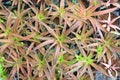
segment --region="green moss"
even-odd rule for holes
[[[36,34],[33,36],[33,40],[37,41],[38,39],[41,35],[42,34]]]
[[[41,53],[38,53],[38,63],[37,67],[40,68],[42,68],[45,64],[46,63],[44,57]]]
[[[0,22],[3,23],[5,22],[4,19],[0,18]]]
[[[60,69],[57,69],[55,72],[56,80],[60,80],[60,73],[61,73]]]
[[[11,29],[9,28],[8,27],[5,31],[5,34],[7,37],[10,33]]]
[[[89,16],[89,14],[87,10],[84,14],[85,16]]]
[[[0,57],[0,63],[3,63],[4,61],[4,57]]]
[[[110,47],[110,41],[105,41],[105,46]]]
[[[96,5],[100,4],[95,0],[94,0],[93,4]]]
[[[75,56],[78,62],[79,61],[83,61],[83,59],[82,55],[75,55]]]
[[[61,45],[62,41],[63,43],[66,37],[63,35],[57,37],[57,40]]]
[[[96,49],[98,54],[101,54],[103,52],[103,48],[100,44],[99,47],[98,45]]]
[[[38,69],[40,69],[44,68],[45,63],[46,64],[45,60],[41,60],[39,59],[37,64],[36,67]]]
[[[76,58],[78,62],[80,62],[78,61],[85,63],[83,64],[90,65],[92,63],[93,63],[94,60],[93,60],[91,56],[88,56],[84,57],[81,55],[76,55]]]
[[[62,8],[59,8],[58,12],[58,16],[60,16],[64,14],[65,12],[66,11]]]
[[[73,59],[69,61],[68,64],[69,66],[72,65],[78,61],[75,59]]]
[[[3,67],[4,63],[4,57],[0,57],[0,80],[5,80],[5,79],[7,76],[6,72],[5,72]]]
[[[11,39],[15,42],[18,42],[19,40],[19,38],[15,37],[14,37]]]
[[[120,44],[120,42],[118,41],[114,44],[118,47]]]
[[[62,56],[61,54],[58,58],[57,63],[59,64],[65,61],[64,58],[63,54]]]
[[[23,42],[19,42],[15,45],[20,46],[24,46],[24,43]]]
[[[76,33],[76,38],[79,42],[80,41],[84,42],[86,37],[86,36],[82,34],[83,35],[77,34]]]
[[[22,42],[20,42],[19,38],[15,37],[12,38],[13,42],[13,45],[20,46],[24,46],[24,43]]]
[[[93,59],[90,57],[92,56],[89,56],[85,57],[85,61],[84,59],[85,64],[90,65],[92,62],[93,64]]]
[[[44,14],[40,13],[38,15],[38,19],[40,20],[44,20],[45,18]]]

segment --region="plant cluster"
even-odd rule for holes
[[[15,79],[22,80],[95,80],[95,72],[98,71],[105,75],[105,76],[110,77],[114,79],[119,75],[120,67],[120,27],[118,23],[120,16],[116,16],[113,12],[119,9],[120,6],[116,0],[58,0],[4,0],[0,0],[0,80],[17,80]]]

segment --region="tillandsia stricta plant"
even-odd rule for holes
[[[72,49],[71,51],[68,47],[70,46],[66,43],[72,43],[69,37],[67,36],[69,35],[71,31],[73,31],[76,27],[73,26],[67,30],[66,29],[67,25],[67,21],[66,23],[65,21],[63,25],[56,25],[55,23],[55,29],[52,29],[51,26],[49,26],[40,21],[38,22],[40,23],[47,29],[50,34],[50,37],[46,37],[45,39],[45,37],[43,38],[44,42],[43,42],[34,48],[34,50],[40,49],[41,48],[47,45],[51,44],[53,45],[50,45],[47,51],[48,51],[54,47],[55,45],[55,55],[54,53],[55,57],[56,60],[57,56],[61,55],[60,54],[60,50],[63,49],[69,53],[72,54]],[[61,29],[61,33],[60,31]],[[52,36],[54,37],[51,37]]]
[[[72,33],[76,36],[73,38],[73,39],[77,45],[77,46],[81,46],[80,45],[84,47],[85,46],[87,46],[90,42],[91,44],[91,40],[90,36],[94,33],[94,29],[92,28],[89,29],[87,24],[82,24],[84,25],[75,32]]]
[[[5,62],[5,68],[7,69],[8,68],[12,68],[9,72],[9,79],[12,80],[15,78],[15,73],[20,80],[21,75],[26,75],[26,72],[24,68],[26,67],[24,66],[26,63],[24,56],[24,54],[23,54],[17,49],[9,48],[10,52],[6,51],[5,54],[5,55],[9,55],[7,57],[6,56],[4,60]]]
[[[113,62],[112,58],[109,58],[108,63],[102,63],[100,64],[104,65],[107,71],[111,78],[112,76],[113,80],[115,80],[118,75],[118,73],[117,69],[120,68],[120,67],[117,67],[116,64],[113,63],[112,60]]]
[[[52,78],[49,72],[50,69],[46,69],[50,67],[46,65],[48,65],[48,62],[45,60],[48,60],[44,57],[45,56],[40,53],[33,53],[35,54],[32,53],[28,55],[32,56],[31,57],[31,63],[30,64],[34,71],[33,70],[33,74],[34,74],[36,78],[38,76],[40,78],[46,78],[47,77],[48,80],[51,80]],[[46,76],[44,76],[45,74]]]
[[[112,57],[114,54],[114,57],[118,57],[117,56],[116,54],[120,52],[120,48],[119,50],[120,47],[117,46],[119,46],[119,42],[120,42],[118,39],[117,41],[118,36],[110,32],[105,34],[104,35],[104,39],[100,38],[102,39],[98,38],[94,38],[95,41],[92,43],[86,46],[87,49],[91,51],[96,52],[96,58],[99,58],[97,59],[98,63],[102,58],[106,63],[107,59],[108,59]],[[106,53],[106,57],[105,59],[105,55]]]
[[[117,17],[111,20],[111,14],[109,12],[108,19],[106,20],[98,20],[104,24],[102,26],[106,28],[108,30],[106,31],[111,31],[111,28],[115,30],[115,31],[120,30],[120,28],[118,26],[113,24],[116,20],[120,18],[120,16]]]
[[[81,48],[80,52],[81,50],[81,53],[79,55],[75,53],[75,57],[71,60],[70,61],[70,66],[69,67],[71,70],[67,72],[69,73],[77,71],[77,76],[78,78],[82,76],[83,74],[88,73],[90,75],[91,79],[92,80],[94,80],[94,74],[93,76],[94,72],[92,70],[91,66],[97,70],[101,72],[106,75],[108,75],[104,69],[100,66],[97,66],[99,65],[95,63],[95,59],[93,58],[94,56],[93,52],[87,52],[87,54],[84,50],[84,49]],[[79,71],[80,69],[80,73]]]
[[[79,0],[77,5],[73,7],[75,8],[71,9],[71,10],[74,14],[72,15],[76,16],[74,18],[83,22],[89,23],[87,22],[89,21],[91,23],[95,31],[98,30],[99,33],[101,37],[103,36],[101,30],[106,32],[106,31],[96,19],[98,19],[95,17],[102,16],[104,14],[106,14],[110,12],[114,11],[118,8],[115,7],[115,8],[106,9],[108,10],[96,11],[96,9],[97,9],[103,5],[104,4],[99,3],[96,5],[94,5],[94,0],[90,0],[89,5],[88,7],[85,6],[81,0]]]
[[[51,17],[52,15],[52,20],[54,20],[54,19],[58,21],[57,24],[58,22],[61,26],[63,20],[64,20],[69,24],[67,25],[71,25],[69,21],[68,22],[68,17],[72,15],[68,14],[70,13],[69,10],[70,9],[74,6],[72,5],[68,5],[67,4],[66,1],[67,0],[61,0],[60,3],[61,4],[55,5],[54,3],[50,4],[50,5],[54,11],[50,12]],[[66,8],[66,4],[67,6],[67,7]]]
[[[16,45],[16,42],[19,47],[19,43],[21,45],[23,45],[23,42],[18,42],[22,40],[20,39],[24,40],[26,38],[22,37],[21,33],[20,35],[21,30],[20,32],[21,28],[18,27],[22,27],[18,25],[21,24],[20,21],[22,16],[28,11],[29,11],[29,9],[25,10],[14,20],[12,19],[12,15],[13,14],[9,13],[8,18],[6,22],[7,23],[0,23],[1,32],[0,37],[1,38],[0,41],[2,44],[1,48],[1,52],[3,52],[7,47],[15,42]]]

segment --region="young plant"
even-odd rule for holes
[[[9,80],[13,80],[15,76],[15,73],[17,75],[19,79],[21,79],[19,78],[23,75],[26,75],[25,66],[24,66],[26,63],[24,57],[24,55],[20,53],[20,51],[16,49],[9,48],[10,52],[7,52],[6,50],[6,54],[4,54],[9,56],[3,60],[5,60],[5,67],[6,69],[11,68],[10,72],[8,78],[9,76]]]
[[[18,47],[19,45],[23,45],[23,44],[21,41],[20,43],[17,41],[13,41],[15,40],[11,38],[13,37],[20,38],[20,41],[22,39],[23,40],[27,39],[26,38],[22,36],[20,32],[21,32],[21,28],[18,27],[20,27],[19,24],[20,26],[20,21],[21,17],[27,13],[28,10],[29,12],[29,9],[26,10],[24,10],[14,21],[12,18],[12,16],[13,18],[12,13],[10,13],[7,20],[5,24],[3,24],[5,23],[1,24],[0,29],[1,27],[0,41],[2,44],[2,46],[0,46],[1,47],[0,51],[3,52],[6,48],[7,50],[7,47],[11,46],[11,43],[14,42],[16,43],[17,42]]]
[[[34,54],[32,53],[28,55],[32,58],[29,58],[31,62],[30,64],[32,69],[33,67],[33,74],[36,78],[38,75],[38,78],[46,78],[47,77],[48,80],[51,80],[52,78],[49,72],[50,71],[50,67],[48,63],[46,58],[44,57],[45,56],[40,53],[36,53],[36,51]],[[45,74],[46,76],[44,76]]]
[[[108,33],[107,35],[106,33],[104,40],[100,40],[103,46],[106,51],[110,51],[112,55],[117,54],[115,53],[120,52],[120,48],[115,44],[119,43],[119,40],[117,40],[117,36],[113,35],[115,34]],[[108,60],[109,58],[111,56],[108,56]],[[104,52],[104,51],[103,50],[103,52]]]
[[[40,5],[40,9],[38,6],[38,8],[34,6],[36,5],[30,5],[30,7],[32,10],[33,12],[29,15],[33,17],[31,18],[36,21],[40,20],[41,21],[45,22],[45,23],[50,20],[47,19],[51,19],[47,16],[49,16],[49,11],[50,11],[48,7],[48,10],[45,6],[45,3],[44,3]]]
[[[72,39],[76,42],[77,46],[81,46],[80,45],[84,47],[88,45],[90,42],[91,44],[91,40],[90,36],[94,33],[94,29],[92,28],[89,29],[87,25],[84,24],[81,28],[80,30],[79,28],[77,32],[73,32],[73,33],[75,36],[76,37]]]
[[[11,8],[13,8],[15,6],[23,3],[24,4],[25,2],[27,5],[30,5],[30,3],[33,4],[33,2],[31,0],[14,0],[12,1],[12,5]],[[24,3],[23,2],[24,2]]]
[[[107,31],[101,26],[101,25],[98,21],[96,17],[101,16],[104,14],[106,14],[110,12],[114,11],[118,8],[114,7],[116,8],[112,8],[105,10],[96,11],[96,9],[102,6],[103,4],[100,3],[96,5],[92,4],[94,3],[94,0],[89,1],[89,5],[90,6],[86,7],[81,0],[79,0],[77,5],[72,8],[71,10],[74,14],[74,19],[75,19],[82,22],[83,23],[89,23],[89,21],[91,25],[92,23],[92,26],[96,32],[97,29],[101,37],[103,37],[103,35],[101,31],[101,30],[105,32]]]
[[[71,16],[70,8],[71,10],[74,5],[69,5],[65,2],[68,2],[65,0],[61,0],[59,4],[57,5],[53,3],[50,4],[50,5],[52,9],[53,10],[55,10],[50,12],[51,17],[51,21],[52,20],[58,24],[58,22],[61,26],[63,22],[63,21],[64,19],[66,23],[67,22],[68,25],[71,25],[71,21],[68,19],[71,18],[72,14]],[[66,7],[66,5],[67,5],[67,6]]]
[[[98,20],[104,24],[102,26],[107,29],[108,32],[112,30],[110,29],[114,29],[115,31],[120,30],[120,28],[117,26],[113,24],[116,20],[120,18],[120,16],[117,17],[111,20],[111,13],[108,14],[108,19],[106,20]]]
[[[4,68],[4,57],[1,57],[0,55],[0,80],[6,80],[7,79],[7,75]]]
[[[115,80],[118,75],[118,73],[117,69],[119,69],[120,67],[116,67],[116,64],[112,63],[112,59],[110,58],[108,61],[108,63],[102,63],[100,64],[104,65],[110,77],[114,80]]]
[[[63,49],[68,52],[68,53],[73,54],[72,52],[73,51],[69,49],[67,43],[71,43],[71,41],[68,36],[72,30],[73,32],[73,30],[77,28],[73,26],[71,27],[67,30],[66,29],[67,25],[66,21],[63,25],[55,25],[55,29],[50,27],[52,26],[51,25],[49,26],[44,23],[40,21],[38,22],[45,27],[49,33],[49,36],[51,37],[44,37],[41,39],[45,41],[35,47],[34,50],[40,49],[41,48],[47,45],[50,45],[49,48],[48,48],[46,53],[48,53],[49,50],[55,47],[55,52],[54,50],[55,54],[54,53],[55,57],[55,60],[60,54],[60,50]],[[63,26],[63,28],[60,27]],[[63,33],[60,32],[61,30],[62,32]]]
[[[69,72],[73,72],[77,71],[77,76],[78,78],[82,76],[83,74],[88,73],[90,76],[91,80],[94,80],[94,77],[93,72],[91,66],[95,69],[99,71],[108,76],[108,75],[104,69],[102,67],[95,63],[96,60],[92,57],[94,57],[93,52],[89,52],[87,53],[82,49],[81,48],[81,53],[79,55],[75,53],[75,58],[74,58],[70,61],[74,60],[73,64],[69,66],[71,67],[68,67],[72,70],[68,71],[69,74]]]
[[[96,52],[96,58],[98,58],[97,61],[98,63],[102,58],[106,63],[107,59],[108,59],[114,55],[114,57],[116,57],[116,53],[119,53],[120,52],[120,48],[118,46],[120,41],[116,39],[119,37],[114,34],[109,32],[110,33],[106,33],[104,36],[104,39],[100,38],[102,39],[97,38],[93,39],[95,40],[95,43],[92,43],[86,46],[89,47],[86,49]],[[106,57],[105,55],[106,53]]]

